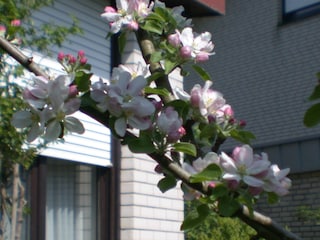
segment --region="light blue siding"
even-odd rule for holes
[[[44,8],[39,12],[34,13],[35,24],[44,23],[49,23],[53,21],[57,24],[62,25],[71,24],[70,15],[74,15],[78,18],[80,25],[84,32],[82,36],[70,36],[60,49],[56,47],[52,49],[54,53],[53,59],[43,58],[37,53],[33,52],[34,60],[39,62],[43,66],[50,68],[51,72],[58,74],[61,73],[60,67],[55,60],[56,56],[59,51],[76,55],[79,50],[84,50],[89,63],[92,65],[92,70],[97,77],[109,78],[111,69],[110,66],[111,59],[110,48],[110,41],[105,39],[107,31],[107,24],[100,16],[107,2],[100,0],[56,0],[53,6]],[[86,129],[83,135],[74,134],[65,136],[65,143],[56,143],[50,144],[48,148],[41,152],[41,155],[102,166],[111,166],[110,158],[111,146],[110,131],[100,124],[84,114],[78,113],[77,116],[83,123]]]

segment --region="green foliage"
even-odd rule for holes
[[[313,209],[312,207],[304,205],[297,207],[297,214],[296,214],[299,220],[306,222],[313,222],[317,224],[320,224],[320,208]]]
[[[306,113],[305,113],[303,121],[305,126],[308,127],[314,127],[320,123],[320,103],[316,103],[307,109]],[[308,100],[311,101],[319,101],[320,97],[320,83],[318,83],[315,87],[312,93],[309,97]],[[317,74],[318,81],[320,81],[320,73]]]
[[[194,145],[190,143],[184,142],[178,142],[173,145],[173,149],[177,152],[179,152],[187,154],[195,157],[197,155],[196,153],[196,149]]]
[[[209,164],[205,169],[198,173],[191,176],[190,178],[190,182],[193,183],[199,182],[216,180],[221,176],[222,172],[219,166],[215,164]]]
[[[175,187],[177,182],[176,178],[170,175],[168,175],[166,176],[159,181],[157,185],[160,191],[163,193]]]
[[[205,219],[195,227],[190,229],[186,231],[186,240],[250,240],[251,237],[256,235],[255,231],[247,225],[236,218],[221,217],[216,214],[212,210]],[[195,206],[195,202],[186,202],[185,206],[186,212],[194,211]]]

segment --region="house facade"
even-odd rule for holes
[[[251,142],[254,149],[257,153],[262,151],[268,153],[269,159],[283,168],[290,167],[293,186],[289,195],[281,199],[280,203],[271,207],[261,201],[257,209],[305,239],[320,239],[320,233],[319,219],[315,216],[320,207],[319,194],[320,186],[319,182],[320,170],[320,126],[308,130],[303,124],[303,117],[306,110],[311,104],[306,100],[317,83],[316,73],[320,71],[320,47],[319,43],[320,35],[319,27],[320,23],[320,1],[316,0],[301,1],[293,0],[272,1],[264,0],[260,1],[246,0],[242,1],[228,0],[226,4],[226,14],[222,16],[195,18],[193,22],[198,32],[208,31],[212,33],[216,54],[207,62],[202,65],[210,74],[214,83],[213,87],[224,94],[225,99],[233,107],[236,118],[245,120],[247,124],[246,129],[254,133],[257,139]],[[202,83],[198,76],[192,73],[184,82],[185,89],[189,90],[195,83]],[[238,144],[234,141],[228,141],[222,146],[222,150],[229,152]]]

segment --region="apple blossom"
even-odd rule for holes
[[[155,112],[155,108],[151,101],[148,100],[142,96],[142,90],[147,84],[147,80],[142,76],[138,76],[133,79],[130,73],[122,69],[116,68],[113,72],[110,83],[109,85],[101,83],[101,81],[95,84],[91,93],[91,98],[97,102],[97,107],[102,111],[108,110],[110,114],[116,117],[115,128],[116,133],[120,136],[124,136],[127,128],[127,124],[132,127],[142,130],[148,129],[151,125],[151,121],[149,117]]]
[[[225,100],[220,92],[210,89],[212,82],[210,81],[206,81],[204,86],[203,88],[198,84],[195,85],[192,89],[190,95],[190,101],[192,105],[193,106],[199,109],[200,112],[202,116],[207,117],[210,115],[215,115],[218,110],[225,105]]]
[[[203,33],[199,35],[195,34],[192,29],[193,28],[187,27],[180,32],[176,30],[179,35],[180,41],[184,50],[181,51],[182,57],[186,57],[195,59],[195,61],[203,61],[208,60],[209,56],[214,54],[213,52],[214,46],[212,42],[211,41],[211,34],[208,32]]]
[[[116,0],[117,10],[109,6],[105,7],[104,12],[101,16],[109,22],[110,26],[110,32],[114,34],[124,29],[133,30],[137,30],[139,27],[139,19],[142,18],[142,19],[149,15],[153,7],[153,3],[149,5],[149,0]]]
[[[159,117],[158,117],[156,122],[158,127],[160,131],[161,132],[167,135],[167,138],[169,142],[175,142],[179,140],[185,133],[185,131],[183,127],[182,126],[182,120],[174,109],[173,107],[168,107],[163,111],[161,112]]]
[[[252,148],[248,145],[242,145],[244,146],[234,148],[231,158],[226,154],[222,151],[220,158],[220,165],[224,171],[222,178],[227,181],[233,180],[239,183],[242,181],[249,186],[254,187],[263,187],[264,183],[263,179],[259,175],[269,170],[270,163],[266,154],[264,153],[260,156],[254,156]]]
[[[79,110],[81,101],[79,98],[75,98],[77,94],[77,89],[73,85],[69,86],[73,79],[67,75],[61,75],[53,80],[49,80],[43,77],[35,77],[33,80],[33,84],[25,89],[23,93],[24,100],[28,103],[30,109],[18,112],[13,117],[12,124],[18,128],[30,127],[27,139],[29,141],[33,141],[36,137],[41,136],[48,141],[52,141],[64,134],[65,130],[82,134],[84,130],[82,123],[77,119],[71,116],[68,116]]]
[[[291,187],[291,181],[290,179],[286,177],[290,170],[289,168],[288,168],[281,170],[279,168],[276,164],[272,164],[270,168],[267,175],[264,180],[265,180],[265,184],[263,187],[265,191],[269,192],[273,192],[277,194],[279,196],[283,196],[289,193],[288,189]]]

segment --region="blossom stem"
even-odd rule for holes
[[[150,64],[150,65],[149,69],[152,74],[155,73],[160,72],[158,73],[163,73],[155,82],[157,86],[158,87],[167,89],[171,94],[170,96],[164,97],[163,102],[168,102],[174,100],[172,88],[169,81],[168,77],[169,76],[164,73],[164,70],[159,62],[152,62],[150,61],[151,57],[152,54],[156,51],[154,45],[147,32],[141,29],[139,29],[136,33],[136,37],[138,41],[143,57],[146,63]]]

